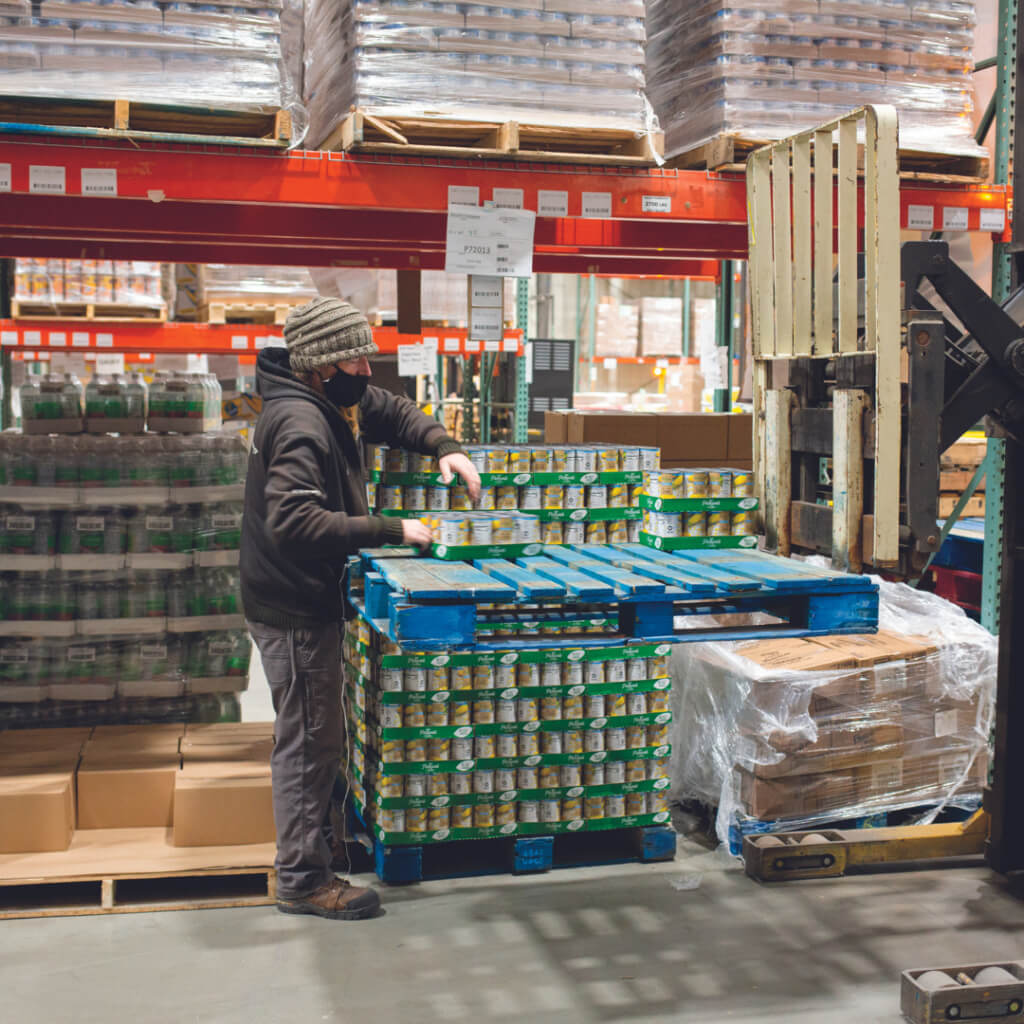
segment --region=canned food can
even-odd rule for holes
[[[495,772],[495,786],[496,792],[503,793],[517,790],[516,777],[516,771],[513,769],[500,769]]]
[[[448,511],[451,504],[451,489],[445,486],[432,486],[427,488],[426,495],[427,509],[433,511]]]
[[[588,695],[586,699],[586,718],[597,718],[606,716],[606,704],[604,695]]]
[[[606,523],[602,521],[596,522],[589,522],[585,524],[585,543],[603,545],[607,543],[607,528]]]
[[[530,757],[539,754],[539,738],[537,733],[524,733],[519,735],[518,739],[519,757]]]
[[[554,453],[551,448],[535,446],[530,451],[530,466],[531,472],[538,473],[545,473],[554,471]]]
[[[650,518],[652,530],[656,536],[674,538],[682,535],[684,527],[683,522],[684,516],[679,513],[654,512],[650,514]],[[702,512],[697,514],[703,516]]]
[[[473,825],[473,816],[474,808],[470,805],[456,805],[451,808],[451,828],[471,828]]]
[[[604,817],[605,813],[605,798],[601,796],[587,796],[584,802],[584,810],[586,819],[600,819]]]
[[[499,544],[511,544],[517,540],[517,517],[507,516],[499,516],[494,519],[492,525],[492,534],[494,543]]]
[[[627,749],[640,749],[646,746],[646,728],[643,726],[631,726],[626,728],[626,741]]]
[[[650,678],[658,678],[667,677],[669,673],[669,655],[658,655],[648,659],[648,669],[650,673]]]
[[[635,658],[627,662],[627,678],[631,681],[642,681],[647,679],[648,664],[646,658]]]
[[[381,761],[388,763],[397,763],[405,760],[404,741],[387,740],[381,742]]]
[[[606,682],[605,667],[605,663],[598,661],[591,661],[586,664],[586,681],[587,685],[602,684]]]
[[[497,738],[497,756],[503,758],[514,758],[518,756],[518,737],[514,734],[509,735],[499,735]]]
[[[568,720],[579,719],[583,718],[584,706],[583,696],[568,696],[563,699],[563,717]]]
[[[459,484],[454,484],[450,489],[450,508],[454,511],[471,511],[473,504],[468,489],[465,485]]]
[[[469,666],[454,666],[450,669],[449,676],[449,685],[453,691],[469,689],[472,683],[473,677],[473,669]]]
[[[626,712],[626,697],[624,693],[615,693],[606,696],[606,714],[610,717],[622,717]]]
[[[449,791],[449,786],[448,775],[444,773],[427,776],[427,792],[430,797],[448,795]]]
[[[496,490],[496,510],[516,510],[518,507],[518,489],[514,486],[499,486]]]
[[[489,682],[480,688],[493,688],[502,689],[516,685],[517,678],[515,665],[501,663],[496,666],[477,666],[474,670],[474,679],[476,679],[478,670],[486,669]]]
[[[548,765],[544,765],[540,767],[538,780],[540,788],[545,789],[557,788],[560,783],[560,774],[558,766]]]
[[[749,513],[745,512],[736,512],[731,516],[730,528],[732,536],[753,536],[755,532],[755,525],[753,516]]]
[[[496,491],[494,487],[481,487],[479,497],[475,503],[478,510],[485,511],[494,511],[496,504]]]
[[[560,473],[575,472],[575,463],[574,450],[567,448],[557,446],[551,449],[551,471]]]
[[[619,728],[610,728],[605,730],[606,750],[615,751],[627,749],[627,745],[626,730]]]
[[[640,447],[639,452],[641,470],[646,471],[656,471],[660,466],[660,449],[656,447]]]
[[[406,830],[405,823],[405,813],[402,809],[386,810],[379,810],[378,821],[380,828],[387,832],[403,832]]]
[[[647,695],[647,708],[649,713],[659,713],[667,711],[669,706],[669,697],[668,692],[664,690],[652,691]]]
[[[426,793],[426,777],[410,775],[406,778],[405,795],[409,797],[423,797]]]
[[[376,483],[366,482],[366,497],[368,510],[375,510],[378,506],[378,486]]]
[[[639,543],[642,523],[638,520],[631,520],[627,522],[628,536],[628,543]]]
[[[629,542],[629,523],[624,520],[615,520],[607,522],[606,526],[607,540],[609,544],[623,544]]]
[[[572,448],[570,453],[574,465],[574,469],[566,471],[573,471],[578,473],[595,472],[597,468],[597,456],[596,449],[590,446],[577,446]]]
[[[453,726],[465,726],[471,724],[471,716],[470,705],[468,702],[460,701],[451,704],[450,709],[450,724]]]
[[[625,762],[621,761],[609,762],[605,767],[606,784],[611,785],[621,785],[625,783],[626,777],[626,767]]]
[[[580,766],[576,765],[564,765],[559,768],[560,784],[563,788],[580,786],[582,783],[582,774]]]
[[[592,509],[603,509],[608,507],[608,487],[605,485],[593,485],[586,488],[586,507]]]
[[[449,829],[451,825],[451,816],[450,809],[446,807],[444,808],[433,808],[428,811],[428,827],[430,831],[435,831],[443,829]]]
[[[558,697],[542,697],[540,707],[540,717],[542,721],[557,721],[562,719],[562,700]]]
[[[580,685],[584,683],[584,666],[582,662],[578,661],[564,663],[562,671],[562,681],[564,685],[569,686]]]
[[[597,472],[617,472],[620,468],[620,454],[618,448],[606,447],[599,447],[597,450]]]
[[[448,690],[450,681],[449,670],[445,667],[435,667],[427,669],[427,689],[434,692]]]
[[[433,455],[428,455],[416,452],[410,452],[408,455],[408,464],[410,472],[419,473],[429,473],[435,470],[434,459]]]
[[[740,498],[753,497],[754,491],[754,482],[752,476],[745,472],[732,471],[732,491],[733,497]]]
[[[387,448],[385,452],[385,467],[388,472],[403,473],[408,471],[409,460],[409,452],[403,449],[397,448]]]
[[[534,790],[538,788],[538,770],[535,768],[519,768],[516,773],[517,779],[517,788],[520,790]]]
[[[629,816],[642,815],[647,813],[646,793],[634,793],[626,794],[625,803],[626,814]]]
[[[517,701],[517,721],[526,723],[539,721],[538,703],[536,699],[532,698],[522,698]]]
[[[647,813],[657,813],[668,810],[669,803],[667,790],[664,789],[647,794]]]
[[[491,700],[486,700],[482,701],[475,701],[472,706],[473,708],[473,720],[474,724],[492,724],[495,720],[495,702]]]
[[[405,760],[411,762],[420,762],[426,760],[426,739],[412,739],[405,742]]]
[[[427,506],[426,499],[426,491],[425,487],[418,485],[408,485],[403,488],[401,507],[406,510],[426,510]]]
[[[403,499],[403,492],[401,486],[387,485],[382,485],[379,489],[379,495],[381,508],[389,510],[401,510],[403,507],[402,503]]]
[[[592,729],[585,731],[584,740],[584,746],[585,752],[597,752],[605,750],[605,738],[602,730]]]
[[[565,544],[584,544],[586,541],[586,536],[585,523],[579,522],[568,522],[563,525],[563,536]]]
[[[401,728],[403,723],[402,707],[394,705],[381,705],[381,711],[380,720],[382,728]]]
[[[517,820],[517,809],[515,802],[508,802],[495,805],[495,822],[498,827],[502,826],[515,824]]]
[[[554,544],[559,545],[564,543],[563,536],[564,538],[563,524],[559,522],[543,522],[541,529],[541,542],[545,544]]]
[[[404,782],[405,777],[400,775],[393,775],[381,774],[378,778],[378,790],[383,797],[390,798],[402,797],[405,791]]]
[[[605,786],[606,766],[602,764],[587,764],[583,766],[583,784],[588,787],[593,786]]]
[[[527,485],[520,488],[519,495],[519,508],[522,510],[540,510],[542,506],[542,488],[538,485]]]
[[[473,791],[478,794],[489,794],[494,792],[495,780],[495,775],[494,771],[488,770],[478,770],[473,772]]]
[[[423,668],[417,668],[413,667],[404,669],[403,683],[404,681],[404,690],[410,692],[426,692],[428,679],[427,670]]]
[[[495,704],[495,717],[497,721],[507,723],[517,721],[517,713],[518,711],[517,702],[513,700],[498,700]]]
[[[708,498],[709,486],[709,476],[707,470],[696,469],[683,471],[683,498]]]
[[[661,746],[668,743],[669,739],[669,728],[667,724],[661,725],[652,725],[647,727],[646,734],[647,745],[653,747]]]
[[[561,685],[561,665],[556,662],[550,662],[541,665],[541,685],[548,687],[557,687]]]
[[[629,492],[628,487],[624,484],[616,484],[607,486],[607,507],[612,508],[626,508],[629,504]]]
[[[431,727],[446,727],[449,723],[449,710],[447,704],[437,704],[433,703],[428,706],[426,717],[427,724]],[[453,721],[452,725],[466,724]]]
[[[558,823],[561,819],[561,806],[559,800],[540,800],[540,821],[547,823]]]
[[[629,693],[626,698],[626,713],[629,715],[642,715],[647,714],[647,697],[645,693]]]
[[[624,682],[627,677],[627,669],[625,660],[620,658],[610,660],[605,663],[605,673],[606,681],[610,683],[617,682]]]
[[[478,736],[474,738],[474,757],[479,759],[496,757],[496,742],[494,736]]]
[[[620,818],[625,816],[625,800],[624,796],[618,794],[614,794],[609,796],[605,797],[605,817],[610,818]]]
[[[482,515],[477,515],[472,517],[470,521],[470,541],[471,545],[484,546],[493,544],[493,521],[490,516]]]
[[[685,524],[684,535],[688,537],[705,537],[707,534],[707,518],[705,513],[697,512],[688,512],[684,514]]]
[[[626,762],[625,781],[631,783],[646,781],[646,763],[642,760],[634,760]]]
[[[542,489],[542,508],[550,510],[553,509],[560,509],[564,507],[564,502],[563,487],[558,485],[544,485]]]
[[[519,687],[536,687],[541,685],[541,674],[540,665],[535,663],[523,663],[517,666],[516,680]]]
[[[509,472],[510,460],[510,452],[508,448],[500,447],[489,447],[485,450],[486,466],[487,472],[494,473],[504,473]]]
[[[473,784],[473,774],[468,772],[460,772],[449,774],[449,787],[452,795],[466,795],[470,794],[474,791]]]
[[[709,514],[707,518],[707,530],[708,536],[717,537],[730,536],[731,526],[731,514],[727,511],[716,511]]]
[[[495,810],[493,804],[478,804],[473,807],[473,827],[478,828],[490,828],[494,826],[495,822]]]
[[[576,755],[584,753],[584,739],[582,731],[576,730],[571,730],[563,733],[563,747],[564,753]]]
[[[641,451],[640,447],[626,446],[620,449],[619,457],[621,470],[625,472],[636,472],[642,470],[641,457]]]
[[[479,445],[465,445],[465,451],[467,455],[474,467],[479,473],[487,472],[486,449]]]
[[[428,816],[428,812],[426,808],[408,808],[405,812],[405,831],[418,833],[427,831]]]
[[[519,801],[517,806],[518,808],[518,821],[521,823],[537,823],[539,819],[539,805],[537,801]]]
[[[732,497],[732,474],[730,470],[726,469],[713,469],[708,471],[709,483],[709,493],[712,498],[728,498]]]
[[[581,798],[577,797],[571,797],[563,800],[561,808],[561,820],[566,821],[571,821],[583,818],[583,802]]]
[[[573,510],[580,509],[585,507],[585,488],[581,485],[566,485],[563,493],[564,503],[562,507]]]
[[[452,738],[450,750],[452,760],[459,761],[472,759],[473,755],[473,740],[470,738]]]
[[[553,732],[546,732],[542,734],[541,745],[542,753],[546,755],[557,755],[563,753],[562,734]]]

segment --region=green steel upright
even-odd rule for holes
[[[713,396],[713,411],[718,412],[731,412],[732,402],[733,309],[734,279],[733,260],[720,261],[720,280],[716,313],[716,343],[719,349],[724,349],[724,380],[725,388],[715,388]]]
[[[513,439],[516,444],[526,443],[528,436],[529,398],[529,383],[527,377],[526,355],[515,357],[516,369],[516,380],[513,425]],[[529,278],[519,278],[517,282],[516,305],[516,317],[517,327],[522,330],[524,350],[530,344],[528,336],[529,320]]]

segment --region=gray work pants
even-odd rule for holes
[[[314,629],[284,629],[250,621],[246,624],[259,649],[275,708],[274,747],[271,758],[273,806],[277,840],[277,896],[286,899],[302,898],[332,880],[331,855],[323,830],[342,753],[342,696],[341,625],[331,624]]]

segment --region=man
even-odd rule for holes
[[[368,357],[377,351],[367,319],[353,306],[333,298],[318,298],[292,311],[284,325],[285,348],[264,348],[257,362],[257,383],[264,405],[255,429],[248,467],[240,556],[241,596],[249,630],[259,648],[276,712],[274,749],[271,760],[274,813],[277,836],[277,906],[280,911],[341,919],[373,917],[381,903],[375,890],[356,887],[332,874],[330,850],[323,831],[343,746],[341,638],[346,609],[343,578],[347,558],[361,549],[389,543],[430,544],[430,530],[418,521],[369,516],[358,435],[436,456],[446,482],[458,473],[475,498],[481,479],[464,453],[438,422],[426,416],[410,401],[371,385]]]

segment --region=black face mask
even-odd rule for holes
[[[326,399],[336,406],[346,407],[358,404],[365,393],[369,380],[366,375],[352,375],[339,370],[334,376],[327,380],[321,379]]]

